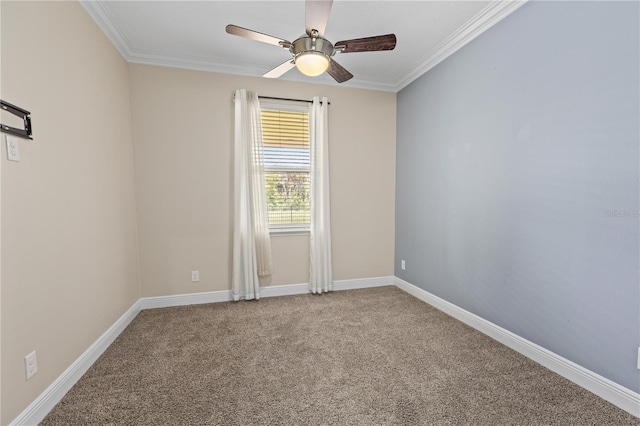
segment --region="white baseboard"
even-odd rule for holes
[[[384,286],[390,286],[394,285],[394,276],[385,276],[383,277],[379,277],[356,279],[334,281],[334,291],[350,290]],[[302,283],[300,284],[272,286],[261,287],[260,292],[260,297],[272,297],[305,294],[310,293],[308,283]]]
[[[140,301],[142,309],[150,309],[198,304],[225,302],[233,300],[232,295],[230,290],[226,290],[222,291],[216,291],[186,294],[163,296],[149,297],[141,298]]]
[[[618,384],[513,333],[428,292],[395,276],[394,284],[399,288],[470,326],[562,376],[637,417],[640,417],[640,394]]]
[[[77,359],[40,395],[17,417],[9,425],[35,425],[42,421],[45,417],[109,346],[122,332],[136,316],[141,311],[141,305],[139,299]]]
[[[233,301],[231,290],[218,291],[153,297],[140,298],[141,309],[149,309],[197,304],[215,303],[220,302]],[[339,291],[384,286],[389,286],[394,285],[394,276],[379,277],[334,281],[334,290]],[[268,286],[260,288],[260,298],[286,296],[304,294],[309,293],[308,283],[286,285]]]
[[[394,285],[394,276],[384,276],[382,277],[378,277],[358,279],[342,280],[334,281],[334,290],[348,290],[368,288],[374,287],[389,286]]]
[[[296,295],[305,294],[309,293],[309,283],[302,283],[300,284],[268,286],[260,288],[260,298],[274,297]]]

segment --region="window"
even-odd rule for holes
[[[264,149],[265,173],[269,224],[272,232],[285,232],[308,231],[310,223],[310,184],[309,115],[306,109],[294,109],[280,105],[273,107],[263,105],[261,109],[261,118]]]

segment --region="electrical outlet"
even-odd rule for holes
[[[197,270],[193,270],[195,271],[191,271],[191,281],[194,282],[199,282],[199,271]]]
[[[33,351],[33,352],[24,357],[25,362],[25,366],[26,378],[28,380],[34,375],[38,372],[37,364],[36,351]]]
[[[8,135],[5,135],[6,144],[7,152],[7,160],[19,162],[20,161],[19,144],[19,138]]]
[[[406,270],[406,265],[405,260],[401,260],[401,268],[402,270]]]

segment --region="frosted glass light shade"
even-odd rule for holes
[[[308,76],[317,76],[325,72],[329,65],[329,58],[323,53],[312,51],[306,51],[308,52],[303,52],[296,56],[295,61],[296,67],[304,74]]]

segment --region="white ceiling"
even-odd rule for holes
[[[292,41],[305,33],[305,8],[303,0],[275,1],[103,1],[82,1],[85,8],[128,62],[159,65],[253,76],[260,76],[290,57],[289,51],[278,47],[226,34],[225,25],[233,24]],[[333,42],[341,40],[393,33],[397,35],[397,46],[394,51],[338,54],[333,58],[353,74],[354,78],[341,85],[381,90],[398,91],[521,5],[522,1],[406,1],[398,0],[376,1],[357,1],[335,0],[324,37]],[[285,80],[306,81],[327,84],[338,84],[329,76],[307,77],[293,69],[280,78]]]

